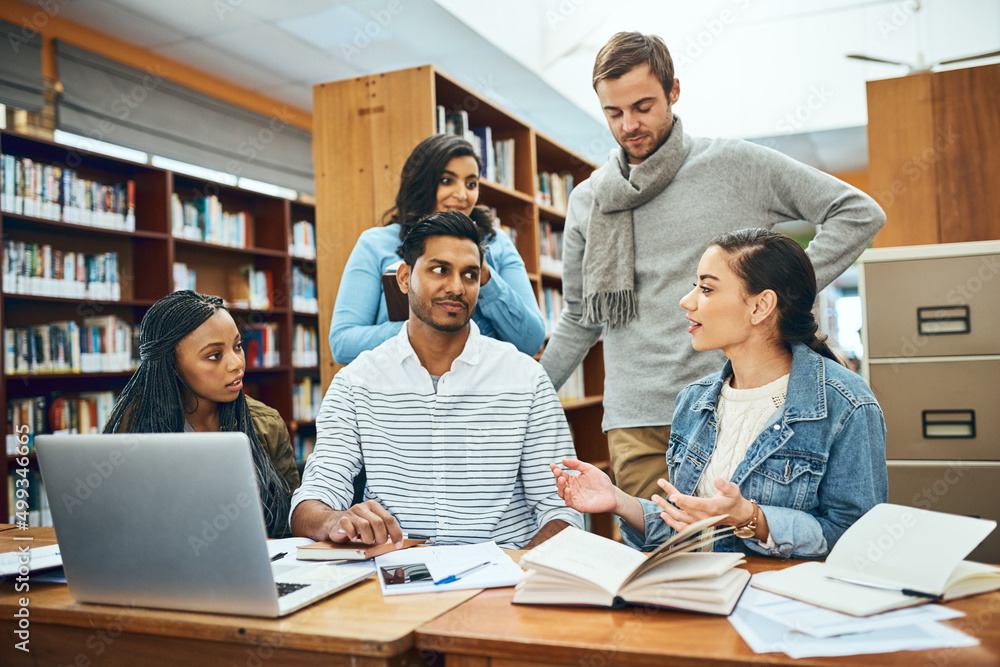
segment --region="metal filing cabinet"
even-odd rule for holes
[[[863,310],[862,342],[865,350],[861,370],[879,401],[886,420],[889,502],[945,512],[978,516],[1000,521],[1000,241],[974,242],[870,249],[859,258],[859,289]],[[1000,564],[1000,527],[969,555],[969,559]]]

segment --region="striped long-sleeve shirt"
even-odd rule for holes
[[[318,416],[316,446],[306,465],[302,484],[292,498],[292,512],[301,501],[313,498],[339,511],[351,506],[354,479],[363,463],[367,473],[366,499],[376,500],[395,517],[404,531],[430,534],[436,543],[464,543],[493,540],[506,549],[524,546],[545,523],[557,518],[582,528],[582,516],[559,499],[549,463],[575,454],[565,416],[548,377],[538,363],[509,344],[482,336],[472,321],[470,335],[462,353],[435,386],[410,344],[406,329],[373,350],[364,353],[336,375],[324,399]]]

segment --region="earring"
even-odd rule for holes
[[[752,318],[752,323],[756,324],[757,320],[756,318]]]

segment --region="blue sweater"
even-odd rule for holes
[[[400,244],[398,223],[386,226],[371,228],[361,234],[346,265],[340,284],[332,319],[329,341],[334,359],[341,364],[351,363],[361,352],[373,349],[399,332],[404,322],[389,320],[381,279],[382,275],[388,267],[400,261],[396,251]],[[486,247],[486,259],[490,267],[490,281],[480,288],[477,305],[473,317],[482,334],[511,343],[523,353],[534,355],[542,346],[545,336],[544,320],[538,307],[534,290],[528,278],[524,263],[510,238],[501,230],[497,230],[495,237]]]

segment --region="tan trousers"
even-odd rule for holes
[[[670,426],[611,429],[607,434],[612,468],[616,485],[630,495],[648,500],[654,493],[664,496],[663,491],[656,482],[661,478],[668,479],[667,474],[666,453],[670,437]]]

